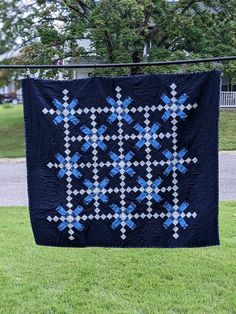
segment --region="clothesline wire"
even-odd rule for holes
[[[163,66],[183,64],[194,64],[198,63],[217,62],[229,61],[236,60],[236,56],[227,56],[223,57],[206,58],[194,59],[184,60],[162,61],[147,62],[133,63],[99,63],[95,64],[91,63],[85,64],[82,63],[78,64],[26,64],[0,64],[0,69],[68,69],[91,68],[108,68],[127,67],[131,67],[154,66]]]

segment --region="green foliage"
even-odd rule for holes
[[[180,0],[172,3],[165,0],[79,0],[71,0],[55,1],[39,0],[32,2],[25,2],[18,0],[2,0],[0,4],[0,21],[2,25],[2,35],[0,41],[9,49],[18,43],[23,48],[21,57],[16,62],[21,63],[57,63],[66,58],[71,58],[76,63],[82,60],[88,60],[95,57],[99,61],[111,63],[185,59],[201,57],[209,57],[231,55],[236,55],[236,11],[235,0],[222,1],[218,0]],[[216,66],[207,64],[193,65],[184,67],[146,68],[132,68],[130,73],[134,74],[155,71],[171,72],[176,71],[206,70]],[[232,81],[236,76],[236,62],[231,62],[222,66]],[[81,47],[77,39],[86,38],[91,38],[93,51],[89,54]],[[129,74],[129,68],[112,69],[112,74]],[[93,74],[111,74],[111,69],[96,69]],[[148,54],[143,54],[144,46],[152,44]],[[55,71],[49,71],[44,74],[49,77],[55,76]]]

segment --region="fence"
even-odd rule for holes
[[[221,92],[220,107],[225,108],[236,108],[236,92]]]

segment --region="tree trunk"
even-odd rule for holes
[[[133,52],[132,57],[132,61],[133,63],[137,63],[141,62],[140,51],[137,50]],[[141,73],[141,68],[137,66],[136,67],[134,66],[132,67],[131,68],[131,73],[129,74],[134,75],[136,75]]]

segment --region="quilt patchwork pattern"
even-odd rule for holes
[[[149,232],[151,238],[157,232],[159,237],[171,238],[171,244],[162,244],[161,246],[181,246],[180,238],[188,236],[188,230],[195,230],[196,226],[195,222],[202,213],[196,202],[192,202],[186,190],[182,188],[183,182],[189,178],[201,162],[201,152],[198,156],[198,149],[189,149],[183,140],[179,141],[179,132],[183,133],[183,128],[190,125],[190,120],[195,116],[200,104],[192,98],[188,91],[178,87],[178,80],[170,77],[170,82],[153,104],[151,97],[149,103],[139,105],[138,100],[134,98],[132,94],[117,82],[113,91],[105,96],[102,104],[94,103],[90,106],[83,105],[81,97],[73,97],[73,89],[65,88],[60,88],[60,97],[51,97],[51,101],[42,106],[40,111],[41,119],[45,119],[50,129],[56,131],[60,140],[60,146],[51,155],[49,162],[45,162],[44,166],[53,178],[61,186],[63,192],[57,206],[51,209],[49,214],[43,218],[47,228],[52,228],[54,233],[60,233],[59,237],[63,239],[63,245],[70,245],[76,242],[75,246],[80,246],[78,241],[88,233],[93,223],[106,226],[106,236],[109,231],[117,243],[112,244],[108,241],[107,246],[130,246],[142,246],[142,243],[133,245],[128,239],[151,223],[152,227]],[[101,246],[106,246],[106,240],[102,241]]]

